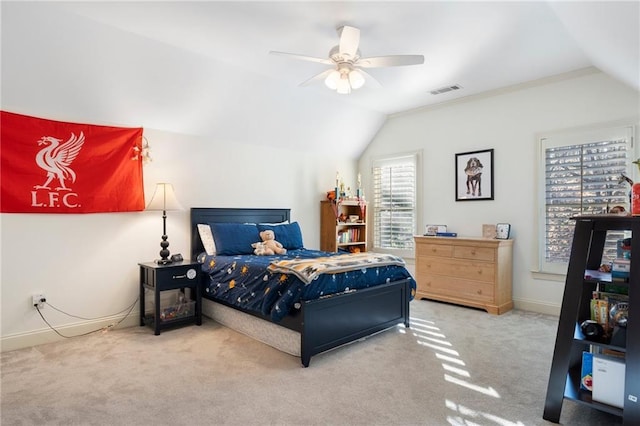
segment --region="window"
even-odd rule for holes
[[[632,151],[633,127],[619,127],[615,128],[548,136],[540,139],[541,173],[540,171],[542,193],[540,197],[542,215],[540,222],[541,241],[539,254],[541,271],[552,273],[566,273],[573,237],[575,223],[570,219],[577,215],[606,213],[610,207],[620,205],[629,210],[629,184],[623,179],[623,175],[630,176]],[[608,232],[603,261],[613,260],[616,256],[616,240],[624,237],[624,232],[610,232]]]
[[[374,249],[379,251],[396,250],[406,251],[405,255],[412,256],[414,245],[413,238],[416,232],[417,202],[418,153],[375,160],[373,164],[373,219]]]

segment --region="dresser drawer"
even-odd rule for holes
[[[496,252],[494,248],[477,247],[469,246],[456,246],[453,251],[453,257],[461,259],[479,260],[484,261],[494,262],[496,259]]]
[[[439,296],[443,296],[460,300],[468,300],[478,302],[493,302],[494,298],[494,287],[492,283],[483,282],[454,278],[436,275],[428,275],[423,277],[418,276],[418,292],[427,296],[431,294]]]
[[[147,268],[143,268],[141,279],[143,284],[154,289],[157,286],[162,289],[177,288],[188,286],[195,286],[198,282],[197,277],[198,275],[199,265],[190,265],[180,265],[169,267]]]
[[[190,265],[183,266],[175,267],[165,270],[159,270],[157,279],[163,283],[174,285],[192,285],[196,281],[195,279],[197,275],[198,268]]]
[[[494,283],[496,276],[495,264],[486,262],[460,261],[461,260],[443,258],[427,257],[420,256],[417,260],[416,267],[416,273],[419,278],[421,274],[433,274],[449,276],[456,278],[461,278],[485,282]]]
[[[431,256],[446,257],[452,257],[454,249],[452,245],[435,244],[425,243],[419,243],[417,246],[417,252],[421,255]]]

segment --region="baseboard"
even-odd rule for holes
[[[544,314],[551,315],[559,317],[561,309],[561,305],[554,305],[546,303],[542,303],[537,301],[526,300],[520,299],[514,299],[514,308],[517,309],[539,313]]]
[[[3,336],[0,343],[0,352],[5,352],[60,341],[65,339],[49,328],[38,330],[23,333],[19,333],[7,336]],[[112,328],[122,328],[141,325],[138,315],[130,315],[123,320],[121,316],[108,317],[76,324],[56,327],[59,332],[66,336],[77,336],[107,327],[121,320],[123,321]]]

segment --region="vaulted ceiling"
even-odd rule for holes
[[[469,2],[445,1],[381,2],[349,1],[303,2],[183,1],[179,2],[2,2],[3,109],[47,112],[54,108],[61,118],[83,119],[79,110],[107,122],[145,126],[175,132],[209,135],[217,139],[301,149],[339,148],[344,155],[356,158],[383,124],[388,114],[498,89],[594,66],[638,91],[640,87],[640,2]],[[336,29],[344,24],[359,28],[361,56],[416,54],[426,57],[423,65],[366,70],[381,84],[379,88],[370,83],[346,96],[329,90],[321,81],[305,88],[299,85],[328,66],[268,54],[272,50],[324,58],[339,39]],[[462,89],[435,95],[430,91],[456,84]],[[81,106],[88,102],[78,91],[100,105]]]

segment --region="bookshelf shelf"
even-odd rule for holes
[[[559,423],[563,401],[567,399],[588,407],[622,417],[624,425],[640,425],[640,381],[636,379],[640,373],[640,261],[631,260],[628,284],[611,280],[611,274],[599,272],[607,231],[631,231],[631,246],[636,253],[640,253],[640,217],[591,215],[575,217],[576,225],[567,274],[544,410],[543,419]],[[629,307],[624,346],[587,340],[581,331],[580,322],[590,318],[590,302],[593,292],[602,284],[613,284],[627,289]],[[580,389],[582,353],[594,348],[600,351],[613,350],[621,353],[624,357],[625,370],[623,382],[617,385],[624,388],[623,409],[593,400],[591,392]]]
[[[355,200],[342,200],[338,203],[326,200],[321,201],[320,221],[320,250],[331,252],[343,251],[347,252],[354,251],[366,252],[367,248],[367,224],[366,203]],[[344,218],[357,217],[357,221],[339,220],[340,215]]]

